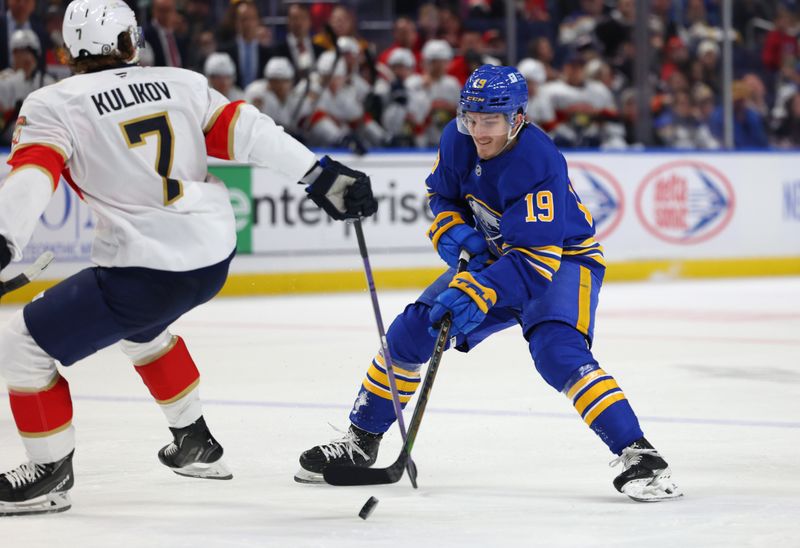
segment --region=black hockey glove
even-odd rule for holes
[[[0,235],[0,271],[2,271],[11,261],[12,256],[7,241],[4,236]]]
[[[351,169],[325,156],[310,169],[299,183],[307,185],[306,191],[313,202],[324,210],[335,220],[355,219],[372,215],[377,211],[377,202],[372,193],[371,182],[368,176],[362,172]]]

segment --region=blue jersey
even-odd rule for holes
[[[606,268],[602,248],[595,238],[594,222],[588,208],[581,203],[569,180],[565,159],[547,135],[533,124],[526,125],[519,133],[516,144],[508,150],[489,160],[480,160],[471,136],[460,134],[454,119],[445,127],[434,167],[426,181],[430,206],[434,216],[451,211],[459,213],[464,221],[482,232],[497,260],[482,271],[481,275],[498,294],[497,305],[520,306],[526,301],[540,297],[548,288],[563,261],[573,261],[587,267],[601,279]]]

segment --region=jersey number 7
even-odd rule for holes
[[[164,206],[169,205],[175,202],[183,196],[183,186],[180,181],[169,177],[172,165],[174,149],[174,139],[172,127],[167,112],[162,112],[119,123],[129,148],[141,146],[146,143],[146,136],[157,135],[157,153],[155,167],[156,172],[161,176],[163,182]]]

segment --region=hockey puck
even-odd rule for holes
[[[377,505],[379,500],[372,495],[366,502],[361,509],[359,513],[359,517],[365,520],[369,517],[374,510]]]

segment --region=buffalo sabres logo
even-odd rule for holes
[[[471,195],[467,195],[468,203],[473,213],[477,226],[484,235],[495,253],[499,256],[502,255],[501,251],[503,242],[500,230],[500,215],[485,204]]]

